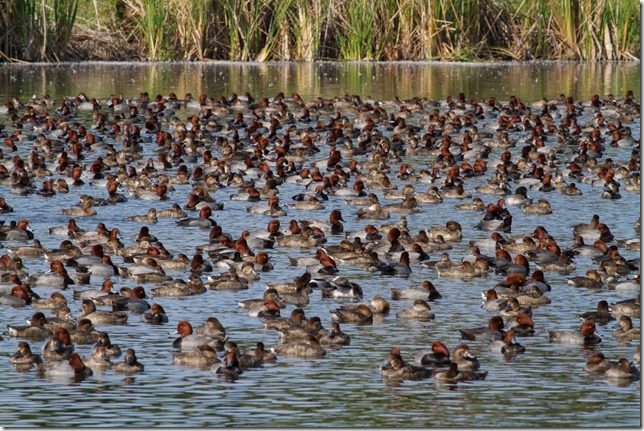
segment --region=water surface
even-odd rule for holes
[[[198,296],[152,298],[167,310],[171,323],[161,326],[143,325],[134,314],[125,326],[103,327],[122,348],[134,347],[146,372],[128,378],[107,370],[78,383],[47,380],[32,372],[19,373],[7,362],[19,340],[6,337],[0,344],[0,425],[64,427],[84,426],[317,427],[361,426],[378,427],[633,427],[641,425],[640,390],[635,383],[620,387],[582,371],[588,351],[579,346],[551,344],[546,331],[578,328],[578,314],[594,309],[599,300],[617,301],[634,297],[635,292],[595,291],[567,288],[566,280],[596,266],[589,258],[576,258],[577,271],[570,275],[547,273],[552,304],[534,309],[536,336],[519,339],[528,352],[511,359],[489,353],[484,343],[468,342],[489,375],[485,381],[442,386],[431,380],[394,383],[380,377],[378,367],[392,346],[399,346],[406,358],[442,339],[451,350],[461,341],[457,329],[482,325],[493,315],[480,308],[480,294],[502,280],[500,275],[466,281],[438,278],[433,271],[414,265],[410,279],[371,275],[351,265],[340,265],[341,274],[362,285],[367,301],[379,294],[389,299],[391,287],[412,287],[430,279],[445,298],[431,304],[437,318],[431,322],[402,321],[394,315],[411,303],[391,300],[391,314],[369,326],[341,325],[351,337],[351,346],[329,351],[324,359],[310,361],[280,357],[276,364],[245,372],[237,381],[225,381],[205,371],[172,365],[172,332],[181,319],[198,324],[215,314],[242,349],[262,340],[268,347],[278,343],[278,336],[237,306],[236,300],[260,297],[266,284],[293,280],[304,268],[289,266],[287,258],[309,256],[312,251],[278,248],[270,252],[276,269],[265,274],[245,292],[210,291]],[[348,63],[276,64],[80,64],[53,66],[0,66],[0,100],[49,93],[55,100],[82,92],[98,97],[121,93],[130,98],[142,92],[217,95],[248,91],[257,98],[297,92],[306,100],[349,94],[389,99],[421,96],[439,100],[462,91],[469,97],[495,97],[505,101],[511,94],[528,101],[557,97],[561,92],[583,101],[594,94],[623,96],[628,89],[640,93],[639,63],[578,64],[552,63],[476,65]],[[572,226],[600,213],[618,240],[635,236],[633,225],[640,215],[640,195],[622,190],[622,200],[599,199],[601,189],[580,183],[584,195],[577,198],[531,191],[532,199],[548,198],[556,212],[547,216],[524,215],[517,207],[509,207],[514,217],[512,234],[531,232],[537,224],[545,226],[563,248],[573,245]],[[47,227],[64,225],[70,219],[59,212],[76,204],[81,194],[106,195],[103,188],[84,186],[51,198],[11,195],[8,186],[0,185],[0,193],[17,211],[1,216],[6,222],[26,216],[45,247],[57,247],[62,239],[48,234]],[[447,198],[441,205],[423,204],[420,212],[406,216],[411,234],[457,219],[463,227],[463,242],[455,243],[449,257],[456,261],[469,252],[468,241],[490,237],[489,233],[472,229],[482,215],[453,210],[456,200]],[[76,218],[81,227],[92,230],[99,221],[118,228],[127,246],[142,224],[123,221],[125,216],[145,213],[150,207],[167,208],[174,202],[183,206],[191,186],[178,186],[168,202],[153,203],[130,198],[127,204],[98,208],[98,217]],[[149,228],[170,251],[194,256],[194,246],[208,242],[208,230],[177,227],[173,219],[161,219]],[[247,217],[247,202],[228,200],[234,190],[225,188],[211,194],[227,207],[213,216],[224,229],[237,237],[244,228],[267,226],[269,216]],[[341,209],[349,232],[366,225],[342,199],[330,198],[325,212],[287,210],[282,227],[291,219],[325,218],[331,209]],[[612,334],[617,323],[597,328],[604,342],[597,349],[611,359],[631,358],[639,342],[618,343]],[[343,301],[326,299],[316,290],[305,310],[307,317],[320,316],[325,327],[330,326],[330,313]],[[21,324],[34,310],[0,307],[1,324]],[[608,148],[603,158],[627,163],[631,149]],[[41,259],[23,258],[30,274],[46,271],[48,264]],[[281,185],[280,198],[286,204],[303,186]],[[465,190],[473,192],[486,178],[468,179]],[[80,303],[64,290],[75,316],[80,313]],[[130,280],[114,278],[115,287],[134,286]],[[391,163],[391,180],[401,185],[395,174],[400,163]],[[565,148],[558,158],[566,161],[576,148]],[[419,170],[427,161],[404,157]],[[636,138],[641,134],[638,121],[630,125]],[[195,112],[180,110],[175,113],[181,120]],[[625,258],[639,258],[639,252],[623,251]],[[90,346],[76,346],[82,356],[89,354]],[[188,273],[169,271],[173,277],[187,278]],[[496,201],[497,196],[481,195],[484,202]],[[328,243],[337,244],[343,236],[333,236]],[[18,152],[25,159],[29,154],[27,147]],[[527,133],[518,133],[516,139],[527,139]],[[45,297],[50,289],[35,289]],[[103,280],[91,279],[94,289]],[[31,342],[36,352],[43,343]],[[589,113],[579,121],[591,121]],[[515,155],[524,143],[511,150]],[[327,156],[326,147],[317,158]],[[498,158],[498,148],[489,157]],[[289,316],[292,305],[282,313]]]

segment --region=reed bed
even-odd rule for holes
[[[279,0],[59,0],[6,0],[0,3],[0,58],[4,61],[57,61],[74,58],[80,52],[76,46],[81,38],[87,44],[88,35],[96,34],[96,48],[107,40],[114,44],[114,37],[135,48],[138,53],[136,60],[225,60],[262,62],[272,60],[312,61],[317,60],[365,60],[462,61],[558,59],[575,60],[631,60],[639,58],[640,34],[639,3],[634,0]]]

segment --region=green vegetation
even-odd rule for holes
[[[0,3],[0,61],[123,60],[170,60],[174,61],[215,60],[253,61],[286,60],[302,61],[325,60],[448,60],[455,61],[556,59],[601,60],[631,60],[639,58],[640,36],[639,3],[634,0],[270,0],[6,0]]]

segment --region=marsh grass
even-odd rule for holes
[[[74,35],[91,36],[85,29],[90,25],[94,28],[96,43],[119,38],[149,60],[193,60],[216,59],[240,61],[297,60],[438,60],[471,61],[502,59],[630,60],[639,58],[640,31],[639,4],[636,0],[286,0],[99,0],[5,0],[0,3],[0,59],[7,61],[58,61],[77,51],[68,47],[76,42]],[[111,36],[101,38],[100,32]]]

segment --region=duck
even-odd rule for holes
[[[620,358],[615,365],[611,365],[606,371],[604,375],[610,380],[615,380],[620,382],[625,381],[631,381],[640,379],[640,373],[638,369],[630,362],[625,358]]]
[[[332,322],[357,324],[360,325],[371,325],[373,322],[373,313],[369,307],[365,304],[361,304],[354,310],[349,310],[340,308],[333,311],[331,313]]]
[[[432,372],[428,369],[424,367],[405,363],[400,355],[390,354],[387,359],[387,366],[381,367],[380,372],[381,375],[391,380],[420,380],[429,378],[432,376]]]
[[[346,277],[335,277],[328,282],[328,287],[324,286],[322,288],[322,298],[338,298],[361,299],[363,298],[363,291],[360,285],[354,282],[349,281]]]
[[[410,265],[410,259],[408,251],[403,251],[400,256],[399,262],[390,262],[385,264],[380,267],[380,274],[401,277],[406,278],[410,275],[412,271]]]
[[[316,337],[312,334],[308,334],[306,337],[298,341],[292,341],[278,345],[273,348],[276,354],[286,357],[293,357],[307,359],[314,359],[324,357],[326,354],[326,349],[321,345]]]
[[[290,317],[278,317],[266,318],[264,321],[264,329],[275,329],[281,331],[290,328],[298,327],[302,327],[305,321],[307,320],[305,314],[304,310],[301,308],[296,308],[291,311]]]
[[[92,369],[86,366],[79,355],[76,353],[72,353],[67,360],[61,361],[48,361],[37,364],[37,369],[39,373],[47,377],[66,378],[80,378],[93,375]]]
[[[447,370],[433,370],[433,376],[436,381],[440,383],[455,384],[460,381],[479,380],[484,380],[487,376],[488,372],[462,371],[458,370],[458,364],[454,362],[451,362]]]
[[[205,369],[209,369],[214,364],[222,362],[217,355],[217,352],[209,345],[199,345],[196,350],[176,352],[172,353],[172,363],[175,365],[179,365]]]
[[[596,328],[594,322],[590,321],[586,321],[582,323],[580,330],[548,331],[550,343],[551,342],[566,344],[572,344],[595,345],[601,343],[601,337],[595,333]]]
[[[60,361],[69,359],[75,348],[73,343],[72,343],[70,334],[68,330],[61,327],[57,327],[54,331],[53,335],[49,339],[42,347],[42,358],[46,361]]]
[[[482,199],[478,197],[473,197],[471,202],[465,202],[454,205],[455,210],[470,211],[477,211],[481,212],[485,209],[485,205]]]
[[[640,294],[639,292],[635,298],[620,301],[616,303],[610,305],[613,314],[630,316],[640,318],[641,310]]]
[[[164,209],[156,210],[156,218],[185,218],[189,215],[179,206],[179,204],[174,203],[170,208]]]
[[[28,321],[28,326],[23,326],[7,325],[8,333],[10,337],[14,338],[31,339],[29,340],[40,341],[45,340],[53,335],[51,330],[44,327],[47,320],[45,316],[42,312],[35,312]]]
[[[476,356],[471,353],[467,344],[461,343],[454,348],[453,353],[453,360],[457,365],[459,370],[464,371],[476,371],[480,369],[480,364]]]
[[[616,318],[611,314],[611,310],[606,300],[600,300],[597,305],[597,309],[594,311],[589,311],[579,315],[580,320],[582,323],[587,320],[590,320],[596,323],[601,325],[605,325]]]
[[[212,210],[209,206],[205,206],[199,210],[199,217],[192,217],[182,219],[175,222],[178,226],[195,226],[203,228],[210,228],[217,225],[216,221],[211,218]]]
[[[63,296],[61,292],[57,291],[51,293],[49,298],[42,298],[32,299],[31,304],[32,308],[45,308],[56,309],[67,305],[67,299]]]
[[[451,220],[446,223],[445,227],[437,226],[427,230],[427,235],[430,240],[436,240],[437,236],[441,235],[445,241],[452,242],[460,242],[462,239],[462,229],[461,224],[455,221]]]
[[[503,335],[501,331],[504,327],[504,322],[502,317],[498,316],[493,316],[489,321],[487,327],[479,327],[463,329],[459,329],[462,339],[468,340],[485,341],[493,341],[502,339]]]
[[[130,221],[142,223],[158,223],[157,213],[157,209],[151,207],[145,215],[136,215],[124,217],[126,221]]]
[[[94,348],[99,346],[103,347],[103,354],[108,358],[115,358],[120,357],[122,353],[121,349],[119,345],[112,344],[108,333],[104,331],[98,332],[98,340],[94,346]]]
[[[13,364],[20,369],[27,369],[42,363],[43,361],[41,355],[32,353],[31,347],[28,342],[24,341],[20,341],[17,346],[17,350],[13,355],[9,357],[9,361]]]
[[[434,301],[437,299],[442,298],[442,295],[438,292],[433,284],[428,280],[424,280],[419,288],[409,288],[407,289],[391,288],[391,300],[410,300],[421,299],[427,301]]]
[[[70,334],[72,342],[77,345],[86,345],[90,344],[93,345],[98,342],[98,337],[99,333],[95,329],[93,323],[88,319],[80,319],[77,324],[75,329]]]
[[[488,291],[482,293],[484,301],[481,306],[484,310],[494,312],[498,312],[504,309],[507,305],[507,298],[498,298],[497,291],[493,289],[489,289]]]
[[[435,366],[449,365],[450,361],[451,362],[449,350],[443,342],[439,341],[434,341],[431,346],[431,349],[422,351],[416,354],[414,360],[418,364],[426,366],[428,365]]]
[[[143,286],[136,286],[130,290],[130,296],[118,299],[112,301],[112,311],[118,312],[123,311],[140,314],[150,309],[150,304],[143,298],[147,298],[145,290]]]
[[[88,319],[95,325],[105,324],[110,325],[126,325],[128,318],[128,313],[120,311],[112,311],[96,310],[96,304],[90,299],[85,299],[82,303],[82,313],[78,317],[79,319],[84,318]]]
[[[427,302],[421,299],[416,299],[411,307],[403,310],[397,313],[396,316],[398,318],[411,319],[417,319],[421,321],[433,320],[435,317],[434,313]]]
[[[94,370],[102,371],[106,370],[110,368],[112,364],[110,358],[105,354],[106,348],[103,346],[97,346],[92,349],[90,356],[82,357],[83,362],[88,366]]]
[[[605,286],[598,271],[594,269],[590,269],[586,271],[586,276],[579,276],[573,277],[567,280],[567,285],[570,287],[582,287],[592,289],[601,289]]]
[[[594,352],[588,357],[583,369],[587,373],[589,374],[604,375],[609,368],[615,364],[608,360],[602,352]]]
[[[332,322],[329,331],[321,336],[320,335],[319,341],[322,346],[335,347],[345,346],[350,344],[350,336],[342,331],[339,322]]]
[[[621,328],[613,332],[614,337],[620,341],[625,341],[640,340],[640,328],[633,327],[631,316],[621,315],[618,320],[620,327]]]
[[[181,352],[188,351],[193,351],[202,345],[206,345],[210,346],[217,351],[223,350],[224,341],[219,338],[213,338],[206,335],[193,333],[193,326],[187,321],[183,320],[178,322],[176,331],[180,336],[173,342],[172,347],[180,349]]]
[[[511,329],[504,332],[502,340],[495,340],[489,342],[488,349],[491,353],[500,353],[508,356],[523,353],[525,352],[525,347],[515,341],[515,331]]]
[[[137,358],[135,350],[131,348],[128,348],[125,354],[123,361],[115,363],[110,368],[115,372],[123,374],[133,374],[145,371],[144,370],[144,365],[139,362]]]

